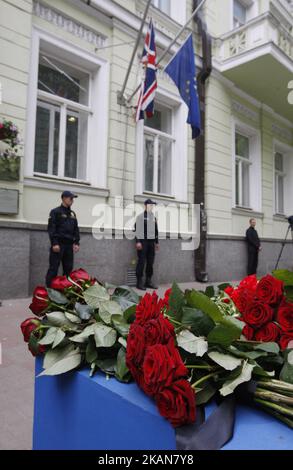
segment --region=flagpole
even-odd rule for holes
[[[122,104],[121,105],[125,104],[125,101],[124,94],[129,77],[130,73],[135,57],[140,41],[140,40],[147,15],[152,0],[148,0],[146,6],[144,14],[139,31],[137,37],[133,51],[132,55],[122,87],[121,91],[118,92],[117,98],[118,104]]]
[[[176,42],[182,33],[193,19],[204,4],[207,0],[202,0],[200,4],[196,7],[191,16],[185,24],[181,28],[178,32],[174,39],[171,42],[167,48],[158,60],[157,65],[159,65],[168,53],[172,47]],[[128,99],[127,98],[126,103],[129,103],[139,90],[141,85],[138,85],[138,86]]]

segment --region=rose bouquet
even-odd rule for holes
[[[130,288],[102,284],[81,269],[71,273],[70,277],[58,276],[53,280],[51,289],[36,288],[30,308],[37,318],[30,318],[22,323],[24,338],[33,354],[44,354],[43,375],[57,375],[88,364],[91,375],[98,369],[123,381],[134,379],[140,388],[157,403],[159,412],[176,428],[193,423],[196,418],[195,400],[197,406],[204,405],[213,398],[224,400],[228,396],[234,396],[258,404],[287,424],[293,427],[293,353],[290,341],[292,333],[292,272],[276,272],[259,280],[254,276],[246,278],[236,287],[226,284],[216,287],[208,287],[205,292],[193,290],[182,291],[175,282],[160,300],[156,293],[148,294],[141,298]]]

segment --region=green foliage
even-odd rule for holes
[[[186,304],[186,302],[184,294],[177,284],[178,283],[173,283],[171,292],[169,298],[169,305],[168,314],[169,316],[177,321],[181,321],[181,320],[183,313],[183,308]]]

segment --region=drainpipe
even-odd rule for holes
[[[200,204],[200,215],[201,219],[200,230],[200,246],[195,252],[195,277],[198,282],[208,282],[208,274],[206,271],[206,258],[207,236],[207,218],[205,208],[205,117],[206,95],[206,82],[210,75],[212,70],[212,40],[208,33],[206,24],[202,18],[202,14],[198,14],[195,18],[195,22],[198,28],[198,32],[202,41],[202,68],[199,73],[197,78],[198,84],[198,89],[200,104],[202,133],[195,141],[195,171],[194,184],[195,188],[194,199],[194,204]],[[193,9],[197,7],[200,0],[194,0]]]

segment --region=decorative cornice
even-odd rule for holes
[[[41,18],[59,28],[71,34],[92,44],[97,47],[103,47],[106,42],[106,36],[97,33],[89,28],[74,20],[66,16],[52,8],[38,1],[34,1],[33,6],[33,12],[37,17]]]
[[[258,120],[258,113],[252,110],[243,104],[238,102],[239,101],[233,101],[232,104],[232,110],[237,113],[252,121],[257,122]]]
[[[272,132],[279,137],[283,139],[291,142],[293,137],[292,132],[289,130],[281,127],[274,123],[272,125]]]

